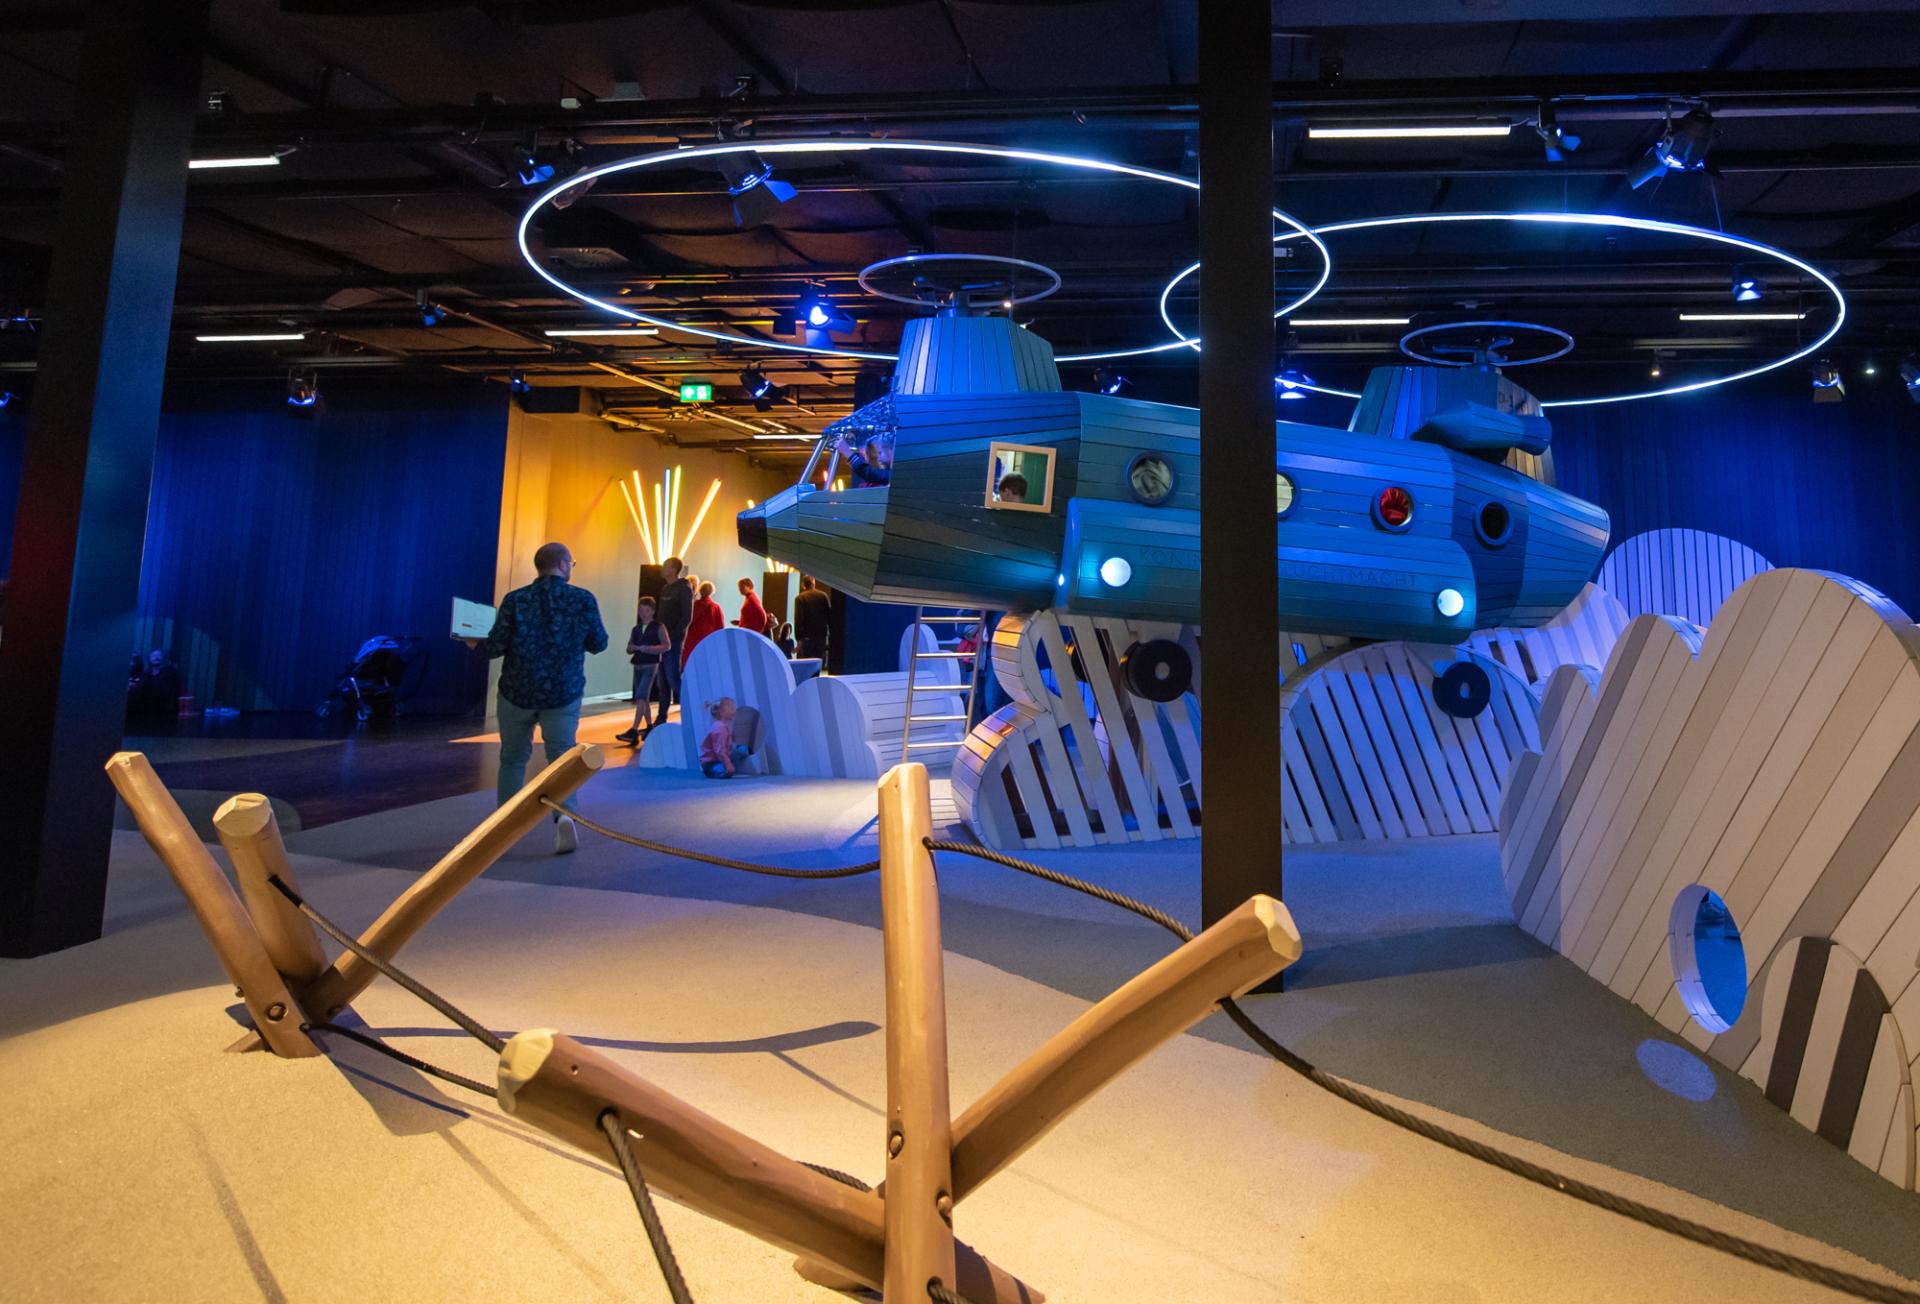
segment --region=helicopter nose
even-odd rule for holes
[[[768,533],[767,524],[762,508],[755,507],[740,512],[736,518],[737,536],[740,547],[745,551],[763,557],[768,551]]]

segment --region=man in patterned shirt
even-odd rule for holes
[[[602,652],[609,642],[593,593],[569,584],[574,562],[567,546],[552,541],[537,549],[534,560],[538,576],[532,584],[509,592],[501,602],[493,629],[481,645],[487,658],[505,657],[496,700],[501,743],[496,797],[502,804],[524,785],[535,723],[539,724],[549,764],[574,746],[585,684],[584,654]],[[555,853],[574,852],[578,840],[571,817],[556,814]],[[573,796],[564,805],[574,807]]]

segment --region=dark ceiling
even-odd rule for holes
[[[203,89],[225,105],[202,116],[195,157],[286,152],[280,166],[192,175],[170,371],[214,381],[337,368],[434,369],[591,387],[609,419],[677,441],[755,447],[751,432],[814,429],[849,410],[858,362],[731,348],[669,331],[630,345],[547,338],[544,329],[611,324],[542,283],[519,259],[513,230],[533,194],[514,178],[516,149],[529,140],[589,164],[723,138],[884,137],[1018,145],[1195,174],[1195,0],[1089,0],[1083,3],[548,0],[516,4],[387,0],[215,0]],[[1311,224],[1387,214],[1546,209],[1618,213],[1733,231],[1792,250],[1842,283],[1851,312],[1831,355],[1848,368],[1920,349],[1920,68],[1911,65],[1916,4],[1826,0],[1751,5],[1719,0],[1311,0],[1272,6],[1278,204]],[[738,227],[718,169],[702,163],[607,178],[546,228],[550,256],[566,245],[580,286],[675,320],[762,336],[811,284],[824,287],[860,321],[846,346],[888,352],[908,308],[862,294],[854,278],[867,263],[913,251],[1012,255],[1057,269],[1063,290],[1017,314],[1064,353],[1163,342],[1155,305],[1166,279],[1195,258],[1194,205],[1187,191],[1027,163],[852,153],[774,160],[800,193],[763,224]],[[1765,269],[1769,307],[1808,315],[1772,325],[1680,323],[1680,310],[1730,311],[1734,250],[1636,232],[1475,226],[1331,235],[1336,272],[1312,314],[1519,318],[1567,329],[1579,342],[1572,356],[1524,377],[1545,398],[1644,382],[1653,364],[1680,380],[1777,356],[1831,321],[1829,303],[1796,274]],[[0,24],[0,309],[31,318],[43,290],[70,122],[95,94],[80,68],[83,6],[12,2]],[[1398,328],[1298,329],[1279,346],[1325,383],[1352,385],[1395,354]],[[1708,168],[1631,189],[1626,176],[1676,112],[1707,106],[1717,127]],[[1307,139],[1308,124],[1434,120],[1516,123],[1505,138],[1436,141]],[[1183,349],[1121,364],[1145,396],[1191,401],[1195,361]],[[793,400],[761,413],[742,400],[735,377],[748,364],[765,368]],[[196,344],[196,331],[305,330],[291,345]],[[1580,147],[1550,160],[1533,124],[1543,102]],[[36,332],[0,330],[0,369],[30,370]],[[714,380],[718,403],[694,413],[669,391],[691,376]],[[1305,256],[1279,263],[1283,288],[1312,273]],[[448,314],[435,328],[420,325],[420,294]],[[1193,321],[1189,292],[1174,299],[1176,321]]]

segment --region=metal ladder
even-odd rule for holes
[[[975,694],[980,675],[980,658],[988,653],[984,639],[986,613],[928,614],[922,606],[916,610],[910,646],[905,723],[903,731],[902,760],[909,759],[914,749],[957,748],[964,744],[972,714]],[[959,661],[974,659],[974,673],[961,684],[918,685],[919,670],[923,662]],[[958,631],[949,639],[936,639],[937,651],[924,651],[921,647],[921,629],[936,624],[952,625],[962,629],[969,624],[975,625],[981,637],[972,653],[954,650],[960,641]],[[916,714],[916,696],[921,692],[947,699],[957,695],[965,698],[961,713]],[[957,738],[916,742],[911,738],[915,724],[956,723],[963,725]]]

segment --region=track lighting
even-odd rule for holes
[[[1704,168],[1708,151],[1718,133],[1712,118],[1705,109],[1696,107],[1676,121],[1669,117],[1662,136],[1630,170],[1628,176],[1632,188],[1637,189],[1671,171],[1692,171]]]
[[[1299,401],[1307,398],[1307,391],[1304,387],[1312,385],[1312,378],[1293,366],[1287,366],[1275,378],[1275,383],[1279,390],[1278,399],[1285,401]]]
[[[1814,402],[1819,403],[1830,403],[1843,401],[1845,396],[1844,380],[1840,372],[1829,359],[1822,359],[1813,367],[1811,379]]]
[[[732,198],[736,226],[747,227],[763,224],[781,205],[796,197],[797,191],[793,184],[773,178],[773,166],[756,153],[720,155],[716,162],[728,185],[728,193]]]
[[[748,367],[739,373],[739,380],[745,395],[758,411],[767,411],[786,398],[786,389],[773,383],[759,368]]]
[[[566,139],[553,146],[540,146],[537,132],[529,132],[514,154],[516,178],[521,186],[530,187],[564,179],[580,170],[579,144],[571,139]]]
[[[518,395],[529,393],[532,387],[519,369],[516,368],[510,371],[508,380],[510,393]]]
[[[1535,133],[1541,140],[1546,158],[1551,162],[1563,162],[1568,154],[1578,149],[1581,143],[1581,137],[1565,131],[1558,125],[1554,105],[1543,101],[1538,110],[1534,127]]]
[[[1093,377],[1096,392],[1103,395],[1119,396],[1132,388],[1132,381],[1126,376],[1109,368],[1100,368],[1095,370]]]
[[[800,335],[811,346],[818,340],[822,346],[829,343],[829,336],[851,334],[856,328],[855,320],[849,313],[838,307],[819,288],[810,288],[799,298],[790,319],[784,314],[776,320],[775,333]]]
[[[296,372],[289,372],[285,402],[286,411],[290,416],[308,418],[316,416],[321,407],[321,396],[316,374],[309,372]]]
[[[424,327],[431,328],[440,324],[445,318],[445,309],[432,302],[425,290],[419,290],[416,295],[416,304]]]

